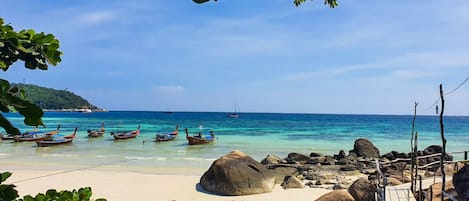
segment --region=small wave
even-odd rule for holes
[[[79,155],[73,154],[42,154],[42,157],[53,157],[68,158],[72,158],[79,157]]]
[[[104,155],[96,155],[97,158],[106,158],[106,156]]]
[[[133,156],[126,156],[123,158],[131,160],[150,160],[154,158],[150,157],[147,157]]]
[[[2,153],[0,153],[0,156],[10,156],[10,154]]]
[[[166,157],[157,157],[156,160],[166,160]]]
[[[177,160],[182,160],[197,161],[213,161],[217,159],[212,158],[214,159],[210,158],[205,158],[189,157],[185,157],[183,158],[174,158]]]

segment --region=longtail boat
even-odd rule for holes
[[[155,138],[155,142],[162,142],[175,140],[178,135],[178,125],[177,125],[174,131],[170,132],[160,132],[156,134]]]
[[[140,125],[138,125],[137,130],[132,131],[128,132],[111,132],[112,137],[113,136],[115,140],[128,139],[137,137],[140,133]]]
[[[14,140],[15,142],[32,141],[45,140],[49,139],[54,135],[58,134],[59,131],[61,127],[61,125],[58,125],[57,129],[55,131],[47,132],[48,133],[40,132],[31,132],[27,134],[18,136],[19,135],[15,136]]]
[[[197,134],[193,136],[190,136],[188,132],[188,131],[187,127],[185,130],[186,134],[186,139],[188,140],[188,144],[191,145],[205,144],[209,143],[214,142],[215,138],[213,131],[205,132],[197,132]]]
[[[66,136],[59,136],[57,135],[48,139],[36,141],[37,146],[40,147],[55,146],[53,145],[67,144],[72,142],[76,136],[76,135],[78,128],[76,127],[74,131],[75,132],[71,134]]]
[[[87,130],[88,136],[90,138],[100,137],[104,135],[105,132],[104,123],[101,123],[101,126],[99,130]]]

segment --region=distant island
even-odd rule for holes
[[[102,111],[106,111],[90,103],[85,99],[77,95],[72,92],[65,90],[58,90],[50,88],[43,87],[31,84],[13,83],[12,85],[24,90],[25,92],[26,99],[34,103],[38,106],[45,111],[53,111],[76,112],[83,112]]]

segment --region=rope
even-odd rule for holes
[[[464,81],[460,83],[457,87],[450,91],[444,94],[446,96],[450,95],[457,91],[459,89],[465,84],[469,81],[469,75]],[[432,108],[436,105],[437,105],[441,98],[440,96],[433,104],[420,111],[427,111]]]
[[[136,160],[139,160],[135,158],[136,159],[123,159],[106,163],[99,164],[86,167],[79,168],[68,170],[63,171],[55,173],[39,176],[25,179],[12,182],[13,184],[17,183],[21,183],[27,181],[43,178],[53,176],[67,173],[74,172],[78,171],[91,169],[105,166],[109,165],[113,165],[119,163],[128,162]],[[158,155],[156,154],[153,154],[144,156],[145,157],[152,157]]]

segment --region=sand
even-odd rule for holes
[[[20,195],[35,195],[40,192],[44,193],[47,189],[54,188],[58,190],[70,190],[88,186],[92,187],[93,193],[93,199],[100,198],[105,198],[110,201],[149,201],[153,200],[158,201],[265,201],[311,201],[332,190],[316,188],[292,189],[284,190],[277,184],[272,193],[242,196],[224,196],[214,195],[203,191],[198,184],[200,177],[203,172],[198,176],[190,175],[172,175],[150,174],[134,172],[99,170],[88,169],[84,170],[28,170],[23,167],[22,168],[4,169],[0,171],[9,171],[14,173],[5,183],[16,184]]]

